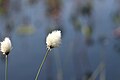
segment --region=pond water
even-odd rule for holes
[[[92,13],[90,17],[81,15],[78,15],[77,18],[78,21],[81,22],[82,27],[76,29],[72,23],[71,21],[71,17],[74,13],[76,4],[75,4],[74,0],[63,0],[62,10],[60,14],[60,20],[56,21],[51,18],[46,16],[45,9],[46,9],[45,2],[44,0],[38,0],[38,2],[34,4],[30,5],[28,5],[27,0],[20,0],[15,4],[17,4],[22,7],[20,9],[19,7],[15,10],[19,10],[17,12],[11,9],[13,8],[11,6],[10,9],[9,17],[1,16],[0,17],[0,36],[1,34],[0,40],[2,41],[3,40],[5,36],[9,36],[11,39],[13,45],[13,49],[11,51],[9,55],[8,66],[8,80],[34,80],[36,74],[39,66],[45,54],[46,50],[46,37],[49,31],[53,30],[54,29],[58,29],[62,30],[62,43],[59,48],[54,48],[50,53],[43,67],[39,77],[39,80],[86,80],[88,79],[84,79],[85,75],[89,76],[90,75],[98,68],[101,63],[103,67],[100,67],[101,72],[96,79],[99,80],[119,80],[120,78],[120,46],[119,39],[117,38],[113,35],[113,31],[119,26],[119,24],[115,24],[112,17],[115,12],[118,8],[118,6],[117,1],[113,0],[93,0],[93,6]],[[5,61],[3,56],[1,54],[0,65],[0,80],[4,80]],[[10,28],[9,27],[5,27],[7,21],[11,21],[9,23],[13,23],[14,27]],[[92,30],[87,27],[89,23],[92,25]],[[10,0],[12,5],[16,1],[14,0]],[[102,77],[102,79],[98,78]],[[88,31],[85,30],[88,29]],[[30,27],[25,27],[28,26]]]

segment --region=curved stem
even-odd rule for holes
[[[5,67],[5,80],[8,80],[8,56],[6,54],[6,58]]]
[[[51,49],[47,49],[46,53],[42,61],[42,62],[39,67],[37,74],[35,78],[35,80],[38,80],[38,77],[42,68],[43,65],[47,57],[50,50]]]

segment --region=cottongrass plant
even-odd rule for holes
[[[46,39],[47,49],[46,53],[42,61],[42,62],[39,67],[37,74],[35,78],[35,80],[38,80],[38,77],[40,73],[44,63],[45,62],[48,55],[51,50],[52,49],[58,47],[59,47],[59,46],[61,43],[61,31],[57,30],[54,30],[54,31],[51,32],[53,33],[49,33]]]
[[[0,44],[0,50],[3,54],[3,56],[4,54],[6,58],[5,65],[5,80],[8,80],[8,55],[10,52],[12,48],[11,40],[7,37],[6,37],[3,42],[0,42],[1,46]]]

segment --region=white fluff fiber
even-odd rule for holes
[[[49,49],[57,47],[59,47],[59,46],[61,43],[61,31],[57,30],[53,31],[51,32],[53,33],[49,33],[46,39],[47,48]]]
[[[11,49],[12,45],[10,40],[7,36],[2,43],[1,41],[0,44],[1,42],[0,51],[4,54],[9,53]]]

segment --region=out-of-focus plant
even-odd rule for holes
[[[106,34],[103,34],[98,37],[98,42],[102,45],[104,46],[108,44],[109,43],[108,38],[104,35]]]
[[[75,30],[77,31],[81,31],[81,22],[79,20],[77,15],[73,15],[71,18],[71,21],[73,25]]]
[[[0,14],[3,15],[8,13],[9,4],[9,0],[0,0]]]
[[[87,27],[85,26],[82,27],[81,31],[85,39],[85,43],[88,45],[92,45],[93,43],[92,35],[93,31],[93,30],[92,26],[88,25]]]
[[[38,3],[39,0],[28,0],[30,5],[32,5]]]
[[[55,20],[58,20],[60,16],[60,14],[62,2],[61,0],[47,0],[45,1],[46,5],[46,15],[51,18]]]
[[[30,20],[29,16],[24,16],[22,25],[19,26],[16,31],[18,35],[25,36],[31,35],[35,33],[36,29],[30,22]]]
[[[91,15],[92,9],[92,4],[90,3],[88,3],[82,7],[81,10],[81,14],[84,15]]]
[[[120,27],[119,27],[117,28],[113,31],[113,34],[115,38],[120,38]]]
[[[117,11],[117,12],[113,14],[113,20],[116,24],[120,24],[120,11]]]
[[[17,28],[17,34],[24,36],[27,35],[31,35],[35,32],[35,28],[29,24],[30,25],[23,25]]]

